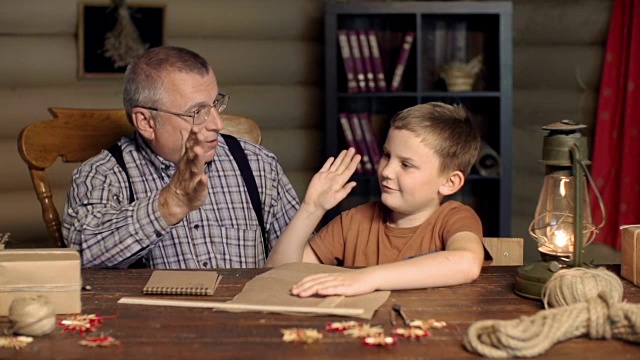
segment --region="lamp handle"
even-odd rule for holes
[[[600,224],[596,227],[594,231],[594,235],[589,242],[591,242],[595,237],[595,236],[604,225],[606,221],[606,217],[607,217],[605,208],[604,203],[595,183],[591,176],[589,171],[587,169],[586,164],[582,161],[578,161],[578,162],[582,168],[598,200],[598,203],[600,207],[602,215],[602,220]],[[589,243],[585,244],[586,245]]]

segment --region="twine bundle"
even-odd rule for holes
[[[56,317],[53,303],[46,296],[40,295],[33,295],[15,298],[11,303],[9,310],[9,318],[12,324],[5,332],[11,334],[19,334],[31,336],[40,336],[48,334],[56,327]]]
[[[556,343],[579,336],[587,335],[592,339],[610,339],[615,338],[627,341],[640,343],[640,305],[620,303],[622,293],[620,280],[615,275],[610,273],[613,277],[603,273],[604,269],[590,269],[586,272],[575,272],[556,277],[560,272],[552,277],[553,282],[546,289],[546,297],[553,306],[563,304],[573,304],[553,309],[540,311],[534,315],[511,320],[484,320],[473,323],[468,330],[464,345],[470,351],[490,358],[524,357],[534,357],[542,354]],[[590,296],[591,292],[584,289],[584,284],[594,281],[602,287],[596,297]],[[572,288],[567,292],[564,286]],[[581,276],[578,281],[575,276]]]
[[[560,271],[552,276],[542,289],[542,299],[546,309],[576,304],[596,296],[603,291],[611,294],[617,302],[621,302],[623,294],[623,286],[621,281],[618,276],[604,268],[590,269],[578,267]]]

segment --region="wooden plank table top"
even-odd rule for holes
[[[83,283],[92,289],[82,293],[83,312],[115,317],[105,319],[97,333],[113,336],[121,341],[121,347],[89,348],[77,345],[81,337],[77,334],[63,333],[59,327],[47,336],[35,338],[34,342],[21,350],[0,349],[0,359],[252,359],[311,359],[320,358],[343,359],[477,359],[482,357],[465,351],[461,343],[471,323],[484,319],[514,319],[524,315],[532,315],[543,309],[541,302],[521,298],[513,293],[516,267],[487,267],[477,281],[467,285],[420,290],[393,291],[385,304],[378,309],[370,323],[383,325],[388,334],[391,330],[390,315],[392,304],[400,304],[409,318],[442,320],[456,328],[432,329],[432,336],[416,341],[399,340],[398,344],[387,348],[365,346],[357,339],[324,330],[326,322],[350,320],[351,318],[332,316],[300,316],[249,312],[235,313],[205,309],[117,304],[119,299],[126,296],[139,296],[152,271],[147,269],[133,270],[108,270],[82,269]],[[556,344],[539,358],[552,359],[603,359],[640,358],[640,346],[617,340],[602,341],[579,338]],[[183,297],[179,299],[227,301],[239,293],[246,282],[266,270],[262,269],[216,269],[223,277],[213,296]],[[280,329],[292,327],[315,328],[325,335],[318,343],[308,344],[283,343]],[[640,289],[623,279],[625,300],[631,303],[640,303]],[[0,328],[6,328],[9,319],[0,317]]]

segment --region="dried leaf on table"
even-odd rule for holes
[[[120,345],[120,341],[110,336],[88,336],[81,340],[78,344],[88,347],[107,347],[115,345]]]
[[[289,328],[287,329],[280,329],[283,334],[282,339],[284,342],[305,343],[309,344],[317,341],[324,336],[315,329],[309,328]]]

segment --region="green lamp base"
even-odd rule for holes
[[[542,295],[542,290],[546,282],[550,279],[553,274],[559,270],[560,265],[556,262],[550,262],[538,261],[518,268],[517,272],[514,292],[520,296],[531,299],[540,300]]]

